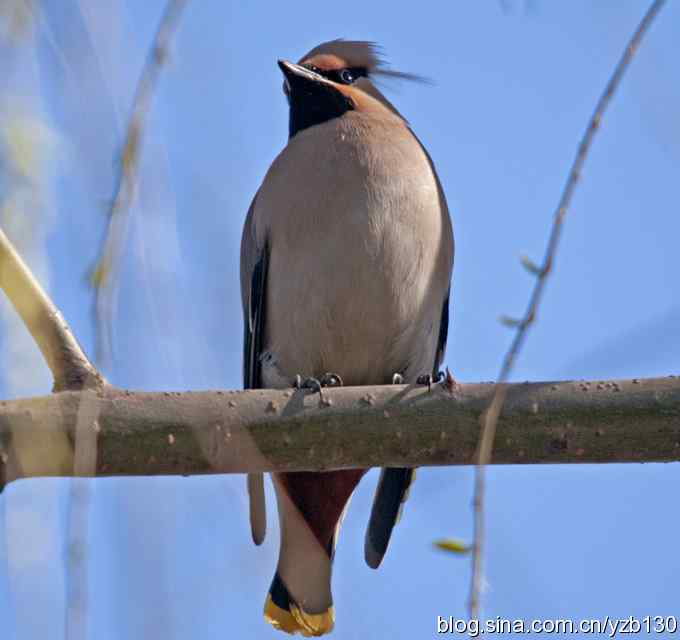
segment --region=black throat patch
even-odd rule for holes
[[[320,124],[341,116],[348,111],[353,110],[354,106],[351,100],[342,93],[331,86],[321,82],[294,82],[290,84],[289,101],[290,108],[289,121],[289,138],[293,137],[300,131],[312,126]]]

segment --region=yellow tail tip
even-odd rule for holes
[[[290,612],[283,609],[278,606],[273,602],[270,594],[268,594],[265,604],[264,611],[264,617],[267,622],[277,629],[291,634],[295,633],[299,630],[299,626]]]
[[[325,612],[318,614],[311,614],[304,611],[294,603],[291,603],[291,612],[300,629],[303,636],[312,637],[320,636],[331,632],[334,627],[334,610],[333,606],[329,607]]]
[[[284,610],[272,601],[271,595],[268,595],[265,603],[264,612],[264,619],[275,628],[290,634],[300,633],[306,637],[317,637],[331,632],[334,627],[334,610],[332,606],[325,612],[318,614],[309,614],[293,603],[290,604],[291,611]]]

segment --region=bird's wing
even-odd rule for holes
[[[263,345],[266,317],[266,292],[269,252],[269,248],[266,242],[263,246],[258,246],[255,235],[253,216],[254,207],[257,197],[257,193],[249,209],[244,227],[241,246],[241,285],[244,325],[243,352],[243,385],[245,389],[260,388],[262,384],[261,375],[261,362],[260,357]],[[252,538],[256,545],[260,545],[264,539],[266,531],[266,509],[263,477],[262,473],[248,474],[247,481],[250,509],[250,519]]]

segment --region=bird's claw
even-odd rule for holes
[[[392,379],[392,384],[395,385],[399,385],[403,384],[404,380],[403,376],[402,374],[397,372],[393,374]]]
[[[340,375],[331,372],[327,372],[320,378],[320,382],[321,386],[326,387],[331,387],[344,386],[344,383]]]
[[[301,374],[296,374],[293,384],[293,387],[297,389],[309,389],[316,393],[318,393],[323,399],[322,388],[331,387],[343,386],[343,381],[340,375],[335,373],[327,372],[319,378],[313,377],[302,378]]]
[[[299,374],[296,374],[294,382],[294,388],[299,389],[309,389],[315,392],[321,393],[322,385],[320,380],[314,377],[308,377],[303,379]]]
[[[426,374],[422,375],[417,378],[416,383],[420,385],[427,385],[428,389],[428,392],[431,392],[432,385],[438,383],[442,382],[446,379],[446,375],[442,371],[438,371],[434,377],[430,374]]]

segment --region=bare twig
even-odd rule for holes
[[[97,335],[97,362],[102,366],[109,362],[112,346],[112,331],[111,327],[117,293],[117,278],[121,254],[126,239],[129,222],[129,211],[136,195],[138,167],[144,129],[154,91],[157,85],[161,70],[167,59],[172,40],[177,30],[180,18],[188,0],[169,0],[160,23],[136,89],[127,128],[114,197],[109,212],[107,229],[97,263],[91,270],[90,281],[96,290],[95,307],[94,311]]]
[[[64,319],[16,251],[4,233],[0,228],[0,287],[6,294],[25,324],[42,353],[53,375],[55,391],[67,389],[71,390],[101,386],[105,381],[85,355]]]
[[[475,479],[474,514],[474,537],[469,608],[470,619],[477,619],[479,615],[482,574],[482,550],[484,539],[484,510],[485,466],[490,462],[498,419],[506,394],[506,384],[515,361],[526,337],[528,328],[535,320],[547,278],[553,267],[565,215],[570,204],[593,139],[600,126],[602,118],[625,72],[650,26],[666,0],[655,0],[648,9],[628,43],[594,110],[581,141],[555,212],[551,231],[544,259],[540,268],[534,269],[532,265],[525,264],[530,272],[534,272],[537,278],[525,313],[522,319],[516,323],[516,331],[510,347],[504,358],[493,397],[483,416],[482,432],[479,445]]]

